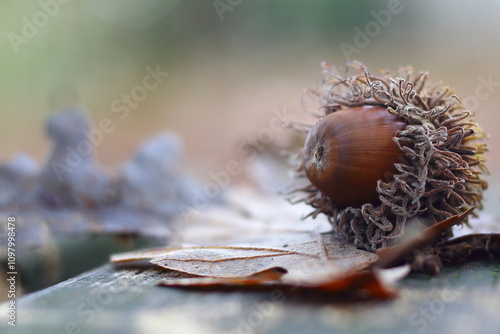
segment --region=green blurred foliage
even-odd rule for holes
[[[76,98],[91,87],[105,89],[111,83],[142,74],[145,64],[165,63],[170,65],[182,61],[187,54],[206,49],[218,49],[229,52],[241,49],[277,48],[284,44],[303,44],[305,48],[317,44],[338,44],[346,32],[350,32],[353,25],[360,25],[370,19],[369,9],[377,9],[385,5],[383,1],[370,2],[322,1],[311,2],[299,1],[244,1],[232,10],[224,13],[224,21],[220,20],[212,1],[161,1],[107,0],[70,1],[66,4],[60,4],[56,0],[20,1],[1,2],[0,9],[3,32],[7,38],[2,39],[0,46],[4,50],[0,70],[2,81],[9,84],[9,90],[3,89],[2,94],[9,107],[22,110],[36,106],[40,109],[55,107]],[[45,8],[40,3],[46,4],[55,13],[26,44],[19,44],[17,54],[7,36],[10,32],[22,37],[23,17],[33,24],[34,16]],[[31,95],[29,99],[18,100],[27,94]]]

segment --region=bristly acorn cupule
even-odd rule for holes
[[[358,62],[351,62],[345,66],[344,74],[329,64],[323,63],[323,85],[318,89],[312,91],[312,96],[319,99],[322,114],[316,124],[304,127],[307,137],[298,161],[298,176],[307,178],[309,184],[297,190],[303,196],[295,200],[304,202],[312,207],[311,216],[327,215],[335,233],[367,250],[376,250],[387,245],[403,236],[406,227],[410,224],[426,227],[461,213],[474,206],[480,210],[483,190],[488,186],[481,175],[487,173],[484,154],[487,148],[484,142],[485,135],[473,118],[472,114],[450,88],[431,84],[427,72],[414,73],[412,68],[402,67],[393,72],[384,71],[381,76],[373,76],[365,66]],[[442,237],[450,236],[452,232],[448,230]],[[348,76],[348,69],[356,71]]]

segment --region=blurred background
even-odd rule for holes
[[[0,3],[1,56],[0,162],[6,162],[22,150],[42,162],[51,147],[42,127],[45,119],[59,108],[77,103],[87,107],[96,127],[102,119],[111,119],[114,130],[104,136],[97,148],[100,163],[111,171],[129,159],[141,141],[160,130],[173,129],[185,140],[185,167],[201,179],[207,178],[208,172],[223,170],[230,159],[240,159],[237,146],[269,125],[277,109],[302,118],[303,108],[300,102],[304,89],[317,87],[321,82],[321,61],[328,61],[338,66],[351,58],[363,61],[374,73],[379,69],[407,65],[430,72],[432,81],[441,81],[454,88],[476,113],[476,117],[490,135],[490,188],[485,205],[488,211],[499,212],[500,149],[499,145],[500,97],[500,2],[494,0],[477,2],[450,0],[434,1],[362,1],[222,0],[218,1],[132,0],[42,0],[38,1],[4,1]],[[154,69],[167,73],[151,90],[144,90],[144,78]],[[277,136],[277,142],[288,136],[284,131]],[[127,95],[133,97],[125,109]]]

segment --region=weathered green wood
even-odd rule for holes
[[[472,263],[446,269],[444,273],[436,277],[414,275],[401,282],[400,298],[390,302],[333,303],[326,301],[307,300],[296,296],[284,296],[278,291],[266,293],[242,292],[221,293],[217,292],[193,292],[155,286],[156,281],[166,278],[177,278],[181,275],[173,272],[138,269],[115,270],[110,264],[49,288],[18,299],[18,326],[14,328],[7,326],[5,318],[0,327],[1,333],[215,333],[332,333],[340,332],[359,333],[500,333],[500,288],[498,281],[500,261]]]

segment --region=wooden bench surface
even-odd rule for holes
[[[16,329],[7,325],[5,318],[0,327],[1,333],[218,333],[332,333],[339,332],[362,333],[411,333],[432,332],[455,333],[500,333],[500,286],[498,282],[500,261],[471,263],[447,269],[437,277],[413,275],[400,282],[400,296],[393,301],[383,302],[335,303],[328,301],[309,300],[293,295],[285,296],[278,293],[254,292],[195,292],[155,286],[157,281],[167,278],[180,278],[181,274],[165,270],[161,272],[153,269],[118,269],[109,264],[41,291],[18,298],[18,321]]]

